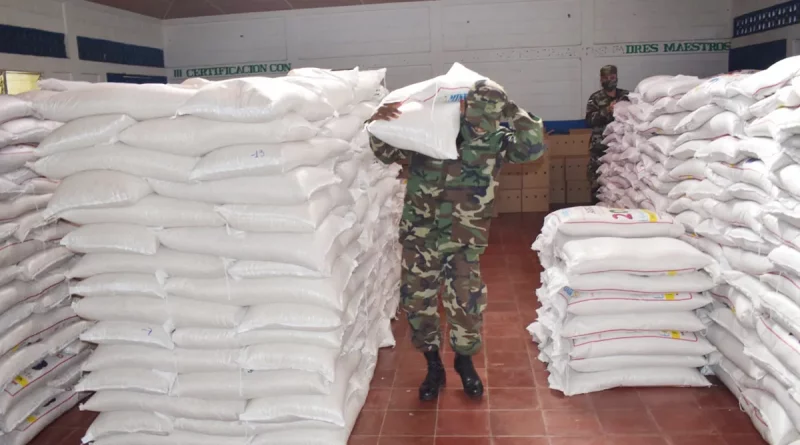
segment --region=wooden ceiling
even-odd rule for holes
[[[245,13],[280,11],[296,9],[349,6],[372,4],[398,3],[423,0],[88,0],[92,2],[160,19],[171,19]]]

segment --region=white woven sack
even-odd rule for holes
[[[143,255],[118,253],[108,254],[88,254],[82,257],[69,271],[67,275],[72,278],[85,278],[101,274],[112,273],[165,274],[169,276],[195,278],[224,277],[226,260],[218,257],[180,252],[161,247],[155,255]]]
[[[800,252],[787,246],[780,246],[774,250],[769,254],[769,258],[779,269],[784,270],[796,275],[800,275]]]
[[[760,255],[754,252],[750,252],[734,247],[723,246],[723,254],[733,269],[744,272],[748,274],[757,276],[774,271],[775,267],[766,255]]]
[[[203,181],[224,179],[242,176],[256,176],[282,174],[303,166],[319,166],[327,161],[340,156],[350,150],[349,144],[341,140],[320,138],[315,138],[307,141],[289,142],[281,144],[263,144],[237,145],[220,148],[204,156],[190,173],[189,179],[195,181]]]
[[[741,401],[744,409],[750,416],[754,424],[764,439],[771,444],[791,445],[798,439],[798,434],[786,412],[780,404],[770,395],[765,391],[754,389],[745,389],[742,393]]]
[[[219,329],[183,328],[176,329],[172,335],[172,340],[176,346],[183,348],[204,350],[211,349],[233,349],[262,344],[279,343],[305,344],[315,346],[337,349],[341,348],[343,333],[341,329],[321,332],[283,329],[264,329],[245,332],[239,332],[235,329]]]
[[[36,153],[33,146],[29,145],[14,145],[3,148],[0,148],[0,160],[3,160],[0,164],[0,174],[5,174],[24,167],[27,162],[32,161],[36,159]]]
[[[708,364],[708,360],[703,356],[679,355],[675,356],[671,355],[623,355],[619,356],[601,357],[569,361],[569,367],[576,372],[585,373],[601,372],[619,369],[624,369],[648,367],[666,367],[699,368]]]
[[[225,225],[225,220],[215,212],[213,204],[149,195],[129,206],[110,208],[69,210],[62,213],[61,218],[80,225],[104,223],[133,224],[154,227],[220,227]]]
[[[554,335],[560,335],[566,338],[577,338],[607,332],[626,330],[653,331],[673,330],[687,332],[696,332],[704,330],[705,326],[699,318],[691,312],[662,312],[660,313],[648,313],[587,316],[572,316],[567,318],[564,325],[554,331]]]
[[[196,350],[176,348],[172,350],[142,345],[99,345],[83,366],[84,371],[92,372],[101,370],[121,368],[134,368],[155,370],[174,373],[207,372],[222,372],[239,370],[238,358],[241,351],[237,349],[205,350]]]
[[[55,153],[114,143],[120,133],[137,122],[129,116],[124,114],[111,114],[109,115],[91,116],[78,119],[68,122],[54,131],[41,142],[36,149],[36,153],[41,157],[47,156]]]
[[[759,338],[764,344],[790,371],[796,375],[800,375],[800,342],[791,334],[779,324],[761,317],[756,325],[756,330]]]
[[[644,122],[635,126],[635,130],[643,135],[666,135],[668,136],[680,134],[675,128],[691,113],[687,112],[659,116],[649,122]]]
[[[33,195],[21,196],[13,200],[9,201],[0,202],[0,221],[7,221],[19,217],[28,212],[38,210],[45,208],[52,195],[50,194],[43,195]]]
[[[67,91],[71,91],[90,88],[96,84],[91,82],[81,81],[73,81],[54,78],[40,79],[38,83],[39,88],[44,91],[60,92]]]
[[[191,116],[142,121],[124,131],[119,136],[120,141],[131,146],[186,156],[202,156],[216,149],[226,146],[248,144],[271,144],[312,139],[318,132],[318,127],[297,115],[291,114],[272,122],[255,124],[247,123],[210,121]]]
[[[63,275],[59,274],[53,274],[33,282],[14,281],[7,285],[0,288],[0,313],[3,313],[13,306],[21,302],[38,298],[44,296],[47,292],[63,283],[65,279]]]
[[[774,188],[769,176],[769,170],[765,163],[759,160],[753,159],[749,159],[735,165],[731,165],[720,163],[713,163],[709,164],[709,170],[713,173],[722,177],[734,183],[742,182],[756,186],[767,192],[771,192]]]
[[[160,436],[165,436],[169,434],[173,431],[172,421],[166,416],[159,414],[134,411],[101,412],[88,429],[82,439],[82,443],[88,443],[102,439],[111,436],[126,436],[130,434],[146,432]]]
[[[75,312],[69,307],[62,307],[43,314],[36,314],[20,322],[4,333],[0,340],[0,355],[6,354],[10,351],[15,350],[28,345],[37,343],[61,329],[75,322],[78,318]]]
[[[132,391],[100,391],[79,407],[83,411],[107,412],[124,411],[149,411],[158,412],[170,416],[214,420],[236,420],[244,411],[247,402],[243,400],[213,401],[201,399],[185,398],[139,393]]]
[[[351,378],[354,374],[361,358],[359,353],[345,355],[338,361],[335,373],[337,378],[333,383],[330,394],[322,396],[312,396],[290,395],[278,397],[258,398],[250,401],[244,413],[240,416],[240,420],[255,422],[281,422],[303,420],[312,420],[330,423],[342,427],[346,427],[345,409]]]
[[[240,324],[246,312],[245,308],[223,304],[203,302],[177,297],[171,297],[165,300],[146,297],[104,297],[84,298],[73,303],[74,310],[82,318],[97,321],[132,321],[156,324],[162,326],[187,327],[232,328]]]
[[[315,233],[261,233],[233,232],[220,228],[198,228],[168,229],[158,232],[158,238],[163,246],[183,252],[211,255],[244,260],[285,262],[329,274],[333,265],[353,239],[353,218],[346,219],[331,215]]]
[[[75,387],[76,391],[94,392],[101,391],[128,390],[143,393],[159,395],[168,395],[178,375],[166,372],[131,368],[132,369],[120,369],[113,369],[94,371],[85,375]]]
[[[695,356],[708,354],[716,349],[704,338],[696,333],[672,331],[619,331],[592,335],[572,340],[571,350],[568,355],[574,359],[604,357],[622,355],[691,355]]]
[[[133,224],[90,224],[83,226],[68,234],[61,240],[60,244],[77,253],[130,253],[146,255],[153,255],[157,252],[159,244],[154,230],[146,227]]]
[[[339,178],[328,169],[316,167],[303,167],[281,175],[233,178],[188,184],[151,179],[147,181],[159,195],[179,199],[183,199],[218,204],[250,204],[293,205],[306,202],[317,192],[341,182]]]
[[[53,247],[51,248],[34,254],[22,261],[18,265],[18,273],[17,278],[26,281],[34,281],[45,275],[50,273],[74,257],[74,253],[63,247]]]
[[[3,412],[8,412],[9,408],[27,397],[30,393],[43,387],[59,388],[58,380],[70,372],[70,368],[80,365],[91,351],[87,350],[77,354],[58,353],[47,356],[40,362],[22,371],[8,383],[0,397],[0,407]]]
[[[0,99],[0,124],[13,120],[23,118],[31,115],[33,111],[32,106],[30,102],[10,95],[3,95]]]
[[[571,396],[601,391],[619,387],[650,387],[671,386],[694,387],[707,387],[712,385],[700,373],[696,368],[690,368],[664,367],[666,368],[632,368],[590,373],[578,373],[569,371],[564,375],[551,374],[549,380],[551,387],[561,391],[567,396]]]
[[[680,99],[678,103],[684,110],[695,110],[707,104],[717,97],[731,97],[734,93],[728,91],[727,86],[730,83],[750,74],[736,73],[724,74],[707,79],[684,94]]]
[[[326,77],[318,76],[310,79],[304,76],[289,76],[278,79],[287,83],[295,85],[316,93],[321,100],[321,105],[317,102],[305,102],[298,113],[313,121],[328,118],[332,115],[349,112],[355,103],[355,88],[357,84],[353,83],[352,79],[343,79],[342,76],[334,75]]]
[[[739,116],[743,122],[753,119],[753,115],[750,109],[756,102],[756,100],[745,96],[735,96],[733,97],[720,97],[712,99],[712,103],[722,108]]]
[[[287,303],[258,304],[249,307],[237,328],[238,332],[247,332],[262,329],[285,329],[318,331],[335,330],[341,328],[343,323],[341,314],[334,310],[311,305]]]
[[[235,229],[251,232],[313,232],[319,229],[323,222],[334,209],[354,204],[352,195],[346,188],[333,186],[313,194],[309,200],[301,204],[276,206],[272,205],[224,205],[216,207],[216,211],[222,216],[229,226]]]
[[[715,115],[708,121],[696,130],[685,133],[680,136],[676,142],[677,145],[693,140],[712,140],[719,137],[726,136],[740,136],[744,135],[744,128],[743,123],[740,117],[734,113],[727,111]]]
[[[675,128],[676,132],[683,133],[697,130],[712,119],[714,117],[724,111],[721,107],[713,104],[709,104],[699,108],[688,115],[682,120],[678,124]]]
[[[694,158],[698,152],[705,151],[712,141],[700,140],[693,140],[676,147],[672,152],[671,157],[681,160],[688,160]]]
[[[772,272],[759,277],[762,282],[767,284],[772,287],[775,291],[788,297],[796,303],[800,305],[800,279],[795,274],[783,271]]]
[[[179,107],[194,95],[194,91],[161,84],[131,85],[126,84],[94,84],[87,88],[63,92],[41,101],[34,103],[34,110],[37,116],[60,122],[70,122],[82,117],[115,114],[126,114],[139,121],[151,119],[171,117],[175,115]]]
[[[49,425],[79,403],[82,399],[86,397],[86,394],[69,391],[64,391],[49,400],[26,418],[24,422],[11,432],[4,437],[5,443],[9,445],[24,445],[30,442]]]
[[[800,314],[800,307],[789,298],[782,294],[770,291],[762,295],[759,301],[759,309],[770,316],[773,321],[781,325],[795,336],[800,336],[800,323],[796,317]]]
[[[348,296],[345,290],[355,267],[355,262],[343,260],[335,263],[330,277],[320,277],[278,276],[254,279],[232,280],[226,278],[206,279],[171,278],[167,280],[163,290],[171,296],[179,296],[199,300],[243,306],[277,303],[293,303],[313,305],[340,311],[344,310]]]
[[[45,140],[43,139],[64,124],[49,120],[41,120],[33,118],[22,118],[0,124],[0,148],[11,145],[32,144],[37,144]]]
[[[656,214],[651,211],[627,209],[611,209],[600,207],[576,207],[559,210],[548,215],[545,219],[542,231],[541,240],[537,239],[537,243],[544,248],[543,243],[552,243],[557,232],[567,236],[578,237],[606,237],[641,238],[665,236],[676,237],[684,233],[683,227],[668,214]]]
[[[245,369],[268,371],[283,369],[289,369],[319,373],[327,382],[332,382],[334,378],[336,363],[340,354],[339,350],[310,345],[286,343],[273,343],[249,346],[243,349],[239,357],[238,366]]]
[[[641,276],[615,272],[597,273],[585,275],[567,275],[559,268],[551,268],[544,271],[546,286],[541,290],[553,294],[567,286],[579,292],[613,291],[623,293],[657,293],[680,292],[702,292],[713,288],[713,281],[709,275],[703,272],[695,272],[672,276],[667,275]]]
[[[768,375],[758,383],[758,388],[770,394],[780,405],[784,410],[794,426],[795,430],[800,426],[800,405],[790,393],[795,393],[793,389],[789,391],[774,377]]]
[[[706,333],[706,337],[718,350],[724,357],[732,362],[750,377],[757,380],[761,379],[767,375],[766,371],[760,367],[750,358],[744,354],[745,345],[741,342],[732,334],[714,322],[708,329]]]
[[[648,83],[644,86],[640,86],[639,92],[643,95],[644,100],[648,102],[653,102],[658,99],[664,97],[672,97],[685,94],[695,87],[701,84],[704,81],[694,76],[679,75],[656,82]]]
[[[669,176],[674,180],[680,180],[680,181],[692,179],[702,180],[706,178],[706,173],[707,163],[700,159],[689,159],[677,166],[669,172]],[[692,142],[681,145],[680,147],[687,145]]]
[[[63,180],[54,194],[44,214],[45,219],[57,217],[62,213],[71,210],[106,207],[121,207],[133,204],[152,193],[152,189],[144,179],[124,173],[108,171],[90,171],[78,173]]]
[[[175,345],[172,340],[169,332],[162,326],[150,323],[127,321],[101,321],[96,323],[86,331],[81,334],[80,338],[82,341],[96,344],[115,345],[138,345],[155,346],[167,349],[174,349]]]
[[[789,57],[774,64],[769,68],[738,80],[730,84],[728,88],[736,93],[757,99],[763,98],[773,94],[782,87],[794,77],[800,69],[800,57]]]
[[[35,162],[31,168],[42,176],[60,180],[78,173],[94,170],[107,170],[120,172],[138,176],[171,181],[186,182],[190,181],[193,169],[198,162],[198,158],[177,155],[132,147],[124,144],[117,143],[108,145],[101,145],[88,148],[72,150],[47,156]]]
[[[764,98],[752,105],[750,108],[752,115],[759,118],[765,116],[779,108],[794,108],[800,106],[800,95],[798,95],[793,86],[789,85],[779,89],[775,94]]]
[[[564,270],[568,275],[604,272],[622,272],[630,274],[647,275],[665,274],[669,275],[700,270],[710,265],[713,260],[693,247],[675,238],[592,238],[569,241],[559,248],[557,253],[564,263]]]
[[[627,294],[623,295],[613,292],[582,292],[571,295],[566,309],[570,314],[579,315],[608,315],[690,311],[698,309],[711,303],[711,298],[703,293],[677,293],[655,294]],[[560,295],[568,296],[567,289],[560,291]]]
[[[780,143],[785,141],[792,137],[792,133],[784,130],[784,125],[791,123],[795,116],[794,110],[789,108],[779,108],[763,117],[754,120],[744,127],[745,135],[752,137],[757,137],[770,138]]]
[[[182,445],[186,444],[199,445],[251,445],[252,437],[230,437],[214,435],[206,435],[180,431],[175,431],[166,435],[162,435],[144,434],[140,433],[115,435],[94,441],[94,445],[139,445],[143,444],[154,445]]]
[[[70,283],[69,289],[71,294],[87,297],[110,296],[146,296],[151,297],[166,298],[166,292],[163,286],[164,279],[153,274],[117,273],[106,273],[91,276],[83,280]]]
[[[313,121],[332,116],[335,110],[313,91],[285,79],[260,77],[249,77],[225,80],[212,83],[203,87],[183,105],[178,108],[178,115],[189,115],[211,120],[227,122],[258,123],[273,121],[292,112],[302,113],[305,118]]]
[[[256,371],[242,371],[215,373],[198,373],[180,374],[172,387],[170,394],[178,397],[193,397],[212,400],[220,400],[266,398],[292,396],[301,396],[324,395],[331,391],[330,384],[324,381],[319,374],[294,370]]]

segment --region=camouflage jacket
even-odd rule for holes
[[[592,129],[592,133],[590,145],[590,151],[599,154],[604,153],[606,148],[602,143],[603,137],[603,133],[607,125],[614,121],[613,112],[610,108],[610,104],[614,101],[628,101],[629,91],[617,88],[617,93],[615,97],[609,96],[604,90],[600,90],[591,95],[588,101],[586,109],[586,124]]]
[[[467,246],[486,247],[488,239],[498,174],[503,163],[523,163],[536,160],[544,154],[542,120],[516,107],[517,111],[511,121],[512,129],[500,127],[495,131],[476,136],[472,125],[463,119],[459,142],[460,159],[454,160],[438,160],[419,154],[395,148],[370,135],[371,149],[381,161],[388,164],[405,160],[409,160],[409,175],[403,215],[400,230],[401,241],[407,244],[422,245],[441,251]]]

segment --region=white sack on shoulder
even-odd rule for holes
[[[65,151],[87,148],[97,145],[112,144],[120,133],[136,123],[134,119],[124,114],[105,115],[84,117],[67,123],[46,137],[36,148],[36,153],[41,157]]]
[[[133,204],[151,194],[153,190],[144,179],[124,173],[108,171],[90,171],[78,173],[63,180],[49,203],[44,215],[46,219],[57,217],[62,213],[71,210],[111,207],[122,207]]]
[[[461,107],[459,102],[438,104],[434,108],[421,102],[411,101],[401,105],[398,110],[401,114],[398,119],[389,121],[380,120],[371,122],[367,127],[369,132],[379,140],[393,147],[413,151],[432,158],[450,160],[458,158],[458,152],[455,144],[459,131],[458,123],[461,115]]]
[[[189,179],[195,181],[204,181],[225,179],[243,176],[254,176],[284,174],[296,168],[305,166],[312,167],[319,166],[329,160],[337,158],[350,150],[350,145],[343,140],[333,139],[315,138],[307,141],[288,142],[280,144],[259,144],[235,145],[217,149],[201,158],[189,175]]]
[[[297,115],[291,114],[272,122],[256,124],[212,121],[190,116],[143,121],[123,131],[119,136],[120,141],[131,146],[186,156],[202,156],[216,149],[226,146],[248,144],[273,144],[311,139],[319,132],[318,127]]]
[[[306,202],[317,192],[341,182],[339,178],[329,169],[314,167],[303,167],[281,175],[233,178],[206,182],[185,184],[151,179],[147,181],[159,195],[178,199],[183,199],[218,204],[253,204],[292,205]]]
[[[72,150],[47,156],[35,162],[31,168],[42,176],[54,179],[63,179],[78,173],[96,170],[105,170],[116,171],[142,177],[181,182],[188,182],[193,169],[198,162],[198,158],[177,155],[132,147],[124,144],[117,143],[108,145],[101,145],[88,148]]]
[[[110,208],[69,210],[62,213],[59,217],[77,224],[97,224],[101,223],[132,224],[154,227],[220,227],[225,225],[225,221],[220,215],[216,213],[212,204],[194,201],[170,198],[154,195],[149,195],[129,206]]]

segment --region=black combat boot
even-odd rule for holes
[[[456,354],[454,365],[455,370],[461,376],[464,391],[469,397],[476,398],[482,397],[484,390],[484,388],[480,378],[474,366],[471,356]]]
[[[446,378],[445,370],[438,351],[430,351],[424,353],[428,366],[428,371],[425,379],[419,389],[419,399],[422,401],[429,401],[434,400],[438,397],[440,389],[445,386]]]

